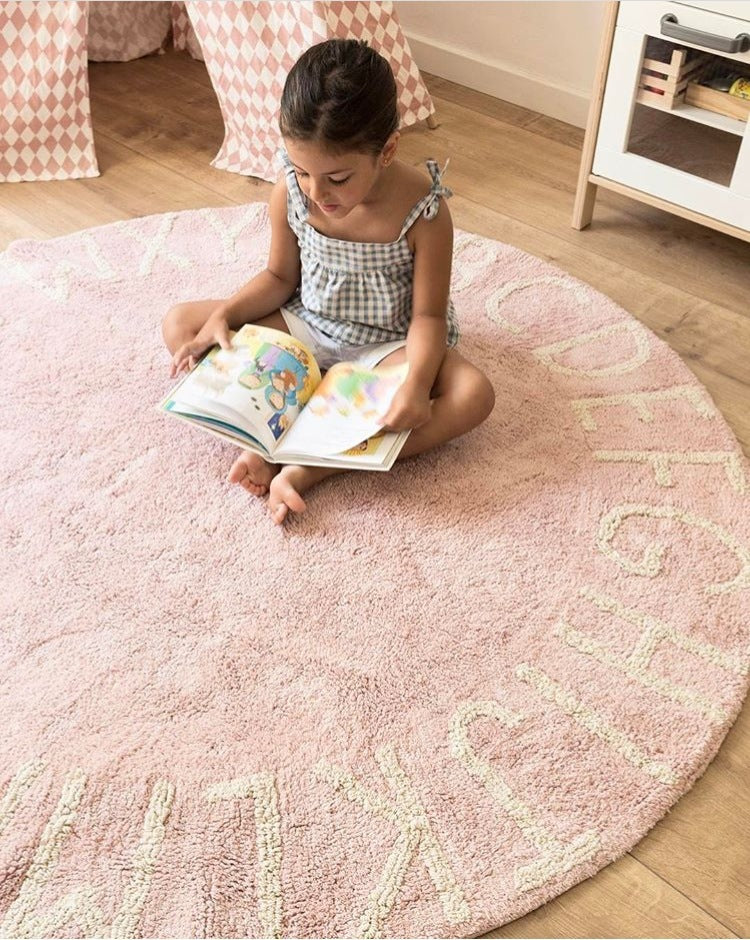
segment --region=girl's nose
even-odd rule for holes
[[[319,204],[325,204],[326,197],[327,195],[322,186],[312,182],[310,184],[310,198],[315,202]]]

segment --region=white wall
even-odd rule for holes
[[[443,2],[396,0],[395,9],[418,66],[428,72],[581,127],[585,126],[605,10],[603,0],[572,0],[513,2]]]

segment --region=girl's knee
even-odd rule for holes
[[[493,386],[485,374],[471,363],[464,362],[454,378],[452,388],[446,393],[451,400],[455,412],[461,414],[468,425],[467,430],[477,426],[488,418],[495,406],[495,394]]]
[[[180,321],[185,319],[186,309],[186,304],[182,303],[178,303],[169,309],[163,318],[162,325],[169,324],[179,324]]]
[[[480,369],[461,356],[452,356],[448,351],[450,360],[439,378],[443,383],[438,392],[450,399],[452,408],[456,413],[462,414],[472,427],[484,421],[493,411],[495,404],[495,393],[492,383]]]
[[[173,325],[179,318],[180,305],[178,304],[169,309],[162,319],[162,331],[163,333]]]
[[[457,399],[457,406],[470,422],[471,427],[475,427],[489,417],[495,405],[495,394],[493,386],[485,374],[471,364],[464,372],[461,383],[456,389]]]
[[[185,331],[187,324],[187,304],[178,303],[169,309],[162,319],[161,327],[163,338],[168,345],[173,338]]]
[[[178,344],[193,338],[199,331],[213,312],[222,301],[215,299],[211,300],[190,301],[178,303],[169,310],[162,320],[162,333],[167,343],[179,341]]]
[[[474,379],[474,391],[472,397],[476,411],[481,416],[479,421],[484,421],[490,415],[494,408],[496,399],[493,385],[484,373],[477,369]]]

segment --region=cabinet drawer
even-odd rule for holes
[[[662,33],[661,19],[666,13],[676,17],[678,25],[729,39],[733,39],[742,34],[750,35],[750,20],[724,15],[711,10],[700,9],[683,3],[649,0],[629,0],[620,3],[617,18],[617,27],[629,29],[645,34],[664,38],[683,46],[699,49],[711,49],[710,45],[669,37]],[[745,51],[732,54],[721,52],[722,56],[729,60],[746,63],[750,63],[750,48]],[[750,3],[747,10],[750,14]]]
[[[750,7],[747,0],[672,0],[680,5],[699,8],[743,20],[750,20]]]

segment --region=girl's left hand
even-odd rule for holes
[[[415,388],[406,383],[398,389],[392,401],[390,408],[380,422],[382,427],[386,430],[395,432],[416,428],[427,423],[431,416],[431,402],[428,391]]]

